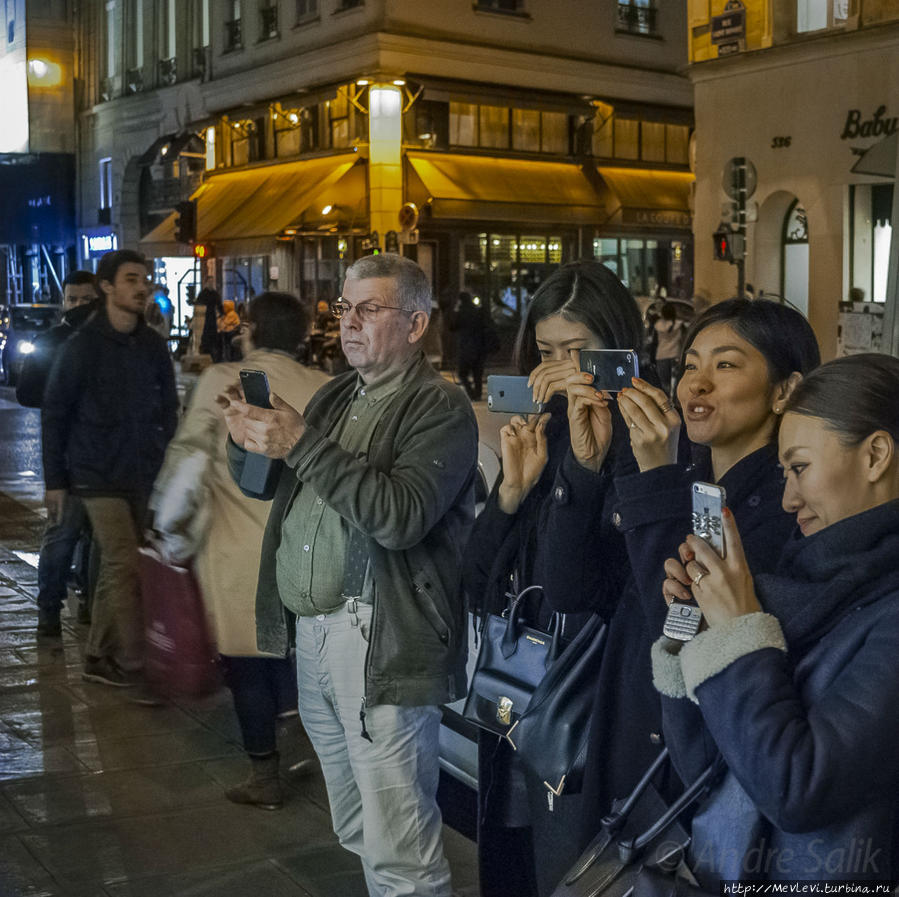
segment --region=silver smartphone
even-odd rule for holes
[[[639,376],[639,362],[637,352],[632,349],[609,349],[605,350],[580,350],[580,371],[592,373],[593,377],[593,386],[597,391],[618,392],[625,388],[632,386],[632,379]]]
[[[723,512],[726,502],[726,494],[724,489],[718,485],[701,482],[695,482],[692,487],[692,525],[693,533],[708,542],[721,557],[725,556],[725,547],[723,531]],[[702,612],[694,600],[688,602],[673,600],[670,605],[663,628],[663,635],[681,641],[688,641],[696,635],[702,622]]]
[[[528,386],[528,377],[524,376],[500,375],[489,375],[487,379],[487,405],[489,411],[517,414],[530,414],[543,412],[545,408],[544,403],[534,401],[532,388]]]

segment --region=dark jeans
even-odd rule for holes
[[[64,503],[62,516],[59,522],[49,524],[44,533],[41,545],[38,569],[38,607],[44,611],[59,611],[67,596],[67,584],[74,551],[79,538],[87,523],[87,515],[82,501],[71,495],[67,495]]]
[[[481,399],[482,393],[482,385],[484,366],[484,358],[475,358],[477,359],[465,360],[460,359],[458,363],[458,374],[460,382],[463,386],[472,401],[477,401]]]
[[[298,709],[298,695],[294,658],[243,657],[222,655],[227,684],[231,691],[246,751],[250,754],[263,755],[276,751],[276,721],[278,714]]]

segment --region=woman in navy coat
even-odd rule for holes
[[[795,516],[799,531],[789,542],[774,573],[758,575],[747,560],[733,515],[725,515],[726,558],[722,559],[703,541],[689,535],[678,560],[667,561],[666,596],[696,597],[708,627],[684,645],[662,638],[653,648],[654,677],[663,698],[665,737],[682,778],[688,782],[719,751],[728,769],[724,779],[693,820],[692,865],[703,887],[718,889],[719,880],[847,879],[894,880],[899,870],[899,694],[899,434],[899,359],[880,354],[845,357],[820,367],[798,386],[787,405],[778,441],[785,474],[784,510]]]
[[[562,463],[555,482],[565,496],[549,508],[540,560],[544,570],[547,601],[558,610],[574,613],[609,604],[607,558],[598,539],[613,492],[613,523],[625,539],[632,578],[616,596],[591,719],[580,831],[571,834],[580,848],[591,840],[614,799],[628,794],[654,759],[661,730],[661,705],[651,681],[650,647],[662,632],[666,609],[660,593],[665,576],[663,566],[691,526],[691,483],[696,480],[716,482],[726,489],[729,504],[746,535],[747,554],[758,569],[772,570],[794,522],[780,507],[781,477],[774,440],[785,400],[802,375],[816,366],[820,356],[813,332],[801,313],[768,301],[730,300],[714,305],[694,323],[688,335],[677,393],[695,459],[691,465],[679,464],[676,458],[681,419],[665,393],[640,380],[618,396],[617,407],[627,427],[639,471],[609,476],[600,465],[609,440],[610,400],[596,393],[579,373],[568,378],[571,450]]]

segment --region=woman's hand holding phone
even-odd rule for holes
[[[612,440],[612,419],[608,404],[608,396],[593,387],[593,375],[588,372],[577,371],[569,376],[565,381],[568,405],[567,411],[572,452],[577,462],[583,467],[596,473],[600,471],[607,455]]]
[[[755,593],[752,575],[745,558],[739,533],[732,513],[726,508],[722,514],[724,541],[727,548],[726,558],[722,558],[703,538],[690,534],[680,548],[681,568],[690,582],[690,590],[709,626],[720,625],[734,618],[762,610]],[[663,590],[667,600],[671,597],[679,597],[679,591],[687,586],[674,565],[678,563],[672,559],[666,562],[665,570],[668,575]]]
[[[517,415],[513,416],[510,422],[500,430],[503,477],[499,487],[497,496],[499,507],[504,513],[515,514],[524,499],[538,481],[548,460],[548,450],[545,430],[550,414],[531,415],[528,419]]]
[[[579,363],[576,350],[568,358],[561,360],[549,360],[541,362],[529,375],[528,384],[533,389],[533,397],[535,401],[545,403],[549,401],[553,395],[566,393],[566,382],[569,377],[579,371]]]
[[[633,378],[633,387],[622,390],[618,397],[618,406],[622,416],[629,429],[632,449],[639,468],[643,472],[676,462],[681,420],[680,416],[665,392],[638,378]]]

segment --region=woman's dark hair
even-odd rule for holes
[[[885,354],[868,353],[840,358],[820,366],[801,381],[794,390],[785,405],[785,412],[821,418],[829,429],[835,432],[843,443],[849,446],[858,445],[874,431],[885,430],[899,443],[899,359]]]
[[[766,360],[771,384],[783,382],[794,372],[805,374],[820,365],[820,353],[816,337],[809,323],[799,311],[772,301],[759,299],[753,300],[736,298],[723,301],[709,307],[690,327],[686,335],[681,360],[682,371],[686,354],[700,332],[713,325],[724,324],[730,327],[743,339],[759,351]]]
[[[522,374],[527,374],[539,364],[540,359],[536,344],[535,326],[545,318],[558,314],[568,320],[581,323],[594,333],[605,348],[630,348],[639,351],[642,344],[642,323],[639,310],[631,295],[610,269],[596,261],[584,260],[566,264],[551,274],[537,290],[527,308],[516,339],[515,356],[517,366]]]
[[[307,315],[301,302],[296,296],[285,292],[265,291],[251,299],[248,305],[247,320],[254,327],[252,337],[253,343],[256,348],[276,349],[295,354],[306,337],[307,331]]]

